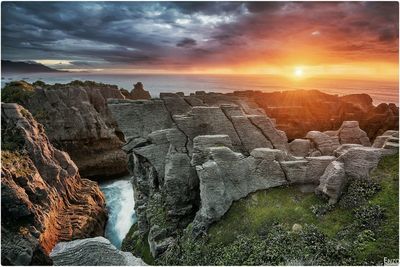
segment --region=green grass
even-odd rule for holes
[[[329,236],[334,236],[344,225],[352,220],[350,211],[343,209],[336,209],[320,218],[316,217],[311,208],[314,205],[323,205],[324,201],[319,198],[313,193],[301,193],[296,187],[285,187],[272,188],[267,190],[256,192],[243,199],[234,203],[230,209],[220,221],[212,225],[209,230],[209,235],[212,241],[219,242],[223,244],[227,244],[233,241],[238,234],[249,232],[254,234],[260,231],[261,228],[274,224],[280,224],[289,230],[292,228],[293,224],[316,224],[321,231]],[[225,229],[230,229],[229,233]]]
[[[159,260],[158,264],[181,265],[195,265],[199,264],[212,265],[273,265],[295,263],[299,264],[342,265],[356,265],[383,264],[383,258],[398,258],[399,249],[398,236],[399,219],[398,186],[398,154],[383,158],[378,167],[372,174],[372,181],[351,181],[342,198],[336,206],[329,206],[324,200],[320,199],[313,193],[302,193],[295,187],[282,187],[256,192],[234,203],[221,220],[213,224],[205,237],[195,240],[188,236],[183,236],[174,248],[167,252],[163,259]],[[298,233],[291,230],[294,224],[302,224],[303,230]],[[316,207],[326,208],[322,214],[316,214]]]
[[[377,169],[372,174],[372,178],[378,180],[382,188],[368,203],[372,205],[378,205],[385,209],[385,216],[386,216],[381,225],[375,232],[376,240],[374,241],[367,242],[364,249],[356,253],[356,258],[360,260],[367,260],[382,259],[386,257],[390,259],[394,259],[399,257],[399,244],[398,240],[399,232],[399,159],[397,155],[387,157],[381,161]]]

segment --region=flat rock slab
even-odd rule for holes
[[[59,266],[69,265],[70,266],[134,266],[147,265],[139,258],[134,257],[130,252],[123,252],[119,250],[103,237],[94,237],[96,238],[91,238],[76,240],[68,242],[61,242],[56,245],[50,254],[50,256],[53,261],[54,265]]]

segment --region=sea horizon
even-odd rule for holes
[[[392,103],[399,104],[399,89],[398,82],[392,81],[387,81],[365,80],[349,78],[332,79],[328,78],[309,78],[301,80],[296,80],[286,79],[279,76],[255,74],[173,74],[169,73],[161,74],[144,73],[138,74],[119,74],[88,72],[60,72],[56,73],[27,73],[17,74],[3,73],[1,85],[2,89],[8,82],[19,80],[24,80],[30,83],[40,80],[50,84],[61,83],[68,83],[74,80],[87,80],[109,84],[116,85],[121,89],[131,90],[136,82],[142,82],[153,98],[157,98],[161,92],[182,92],[186,94],[194,93],[196,91],[227,93],[238,91],[252,90],[266,92],[288,91],[295,90],[318,90],[322,92],[339,96],[353,94],[360,94],[364,93],[371,96],[374,105],[378,105],[381,103]]]

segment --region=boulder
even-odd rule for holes
[[[323,156],[328,155],[332,155],[334,150],[335,150],[335,145],[330,136],[321,132],[317,131],[309,131],[305,137],[305,138],[310,140],[314,146]]]
[[[346,175],[344,163],[337,161],[332,161],[328,166],[323,174],[320,179],[320,183],[316,190],[316,194],[323,194],[329,197],[329,203],[336,203],[341,195],[342,191],[345,186],[347,182],[347,177]]]
[[[367,135],[364,131],[360,129],[358,121],[344,121],[338,131],[338,135],[340,144],[360,144],[364,146],[371,146],[371,144]]]
[[[100,237],[81,239],[68,242],[61,242],[56,245],[50,254],[50,256],[53,261],[54,265],[59,266],[71,265],[72,266],[142,266],[147,265],[139,258],[134,257],[130,252],[122,252],[112,245],[109,240],[99,236]]]
[[[340,146],[336,149],[335,148],[334,155],[336,157],[338,157],[347,152],[351,149],[357,147],[362,147],[362,145],[360,144],[344,144]]]
[[[344,164],[344,168],[347,176],[352,179],[358,179],[362,180],[369,179],[369,175],[372,170],[376,168],[382,156],[382,149],[367,147],[353,147],[343,154],[336,159]]]
[[[311,146],[311,141],[307,139],[296,139],[289,143],[289,149],[292,155],[300,157],[305,157],[309,155],[310,154]]]

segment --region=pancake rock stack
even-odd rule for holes
[[[102,235],[107,217],[104,198],[96,182],[81,178],[77,167],[67,154],[53,147],[46,136],[43,126],[35,121],[32,116],[27,110],[16,104],[2,103],[2,178],[1,182],[2,228],[1,242],[2,250],[1,262],[6,265],[50,265],[51,261],[48,255],[57,242],[94,236]]]
[[[317,131],[307,133],[304,139],[297,139],[289,144],[285,133],[276,128],[275,120],[268,117],[250,97],[207,93],[200,91],[190,95],[166,93],[160,94],[160,99],[144,100],[129,100],[109,99],[107,104],[125,137],[126,143],[123,148],[129,156],[129,169],[134,177],[135,207],[138,219],[137,229],[132,236],[146,240],[154,257],[158,257],[172,244],[181,231],[188,230],[196,236],[206,231],[211,223],[220,219],[227,211],[233,202],[255,191],[288,184],[306,185],[316,190],[318,194],[325,194],[334,201],[340,196],[340,189],[344,187],[346,179],[337,186],[339,191],[331,194],[330,181],[336,181],[332,176],[366,179],[386,150],[381,148],[370,148],[370,143],[366,133],[359,128],[356,121],[344,122],[338,131],[324,133]],[[357,159],[355,163],[350,162],[352,158]],[[343,171],[336,171],[342,167]]]
[[[145,91],[143,84],[140,82],[136,82],[138,83],[134,84],[134,88],[130,92],[124,89],[121,89],[121,93],[128,99],[136,100],[141,99],[149,99],[151,98],[150,94],[146,89]]]
[[[107,177],[119,176],[127,173],[127,156],[121,149],[124,140],[106,104],[107,98],[125,99],[119,89],[115,86],[91,82],[74,81],[68,84],[62,84],[48,85],[42,82],[37,82],[30,84],[23,82],[14,82],[2,89],[16,92],[21,91],[29,97],[17,99],[20,104],[30,111],[36,120],[43,125],[50,140],[57,148],[67,152],[77,165],[82,176],[86,177],[103,179]],[[6,102],[15,102],[4,99],[4,92],[1,99]]]

